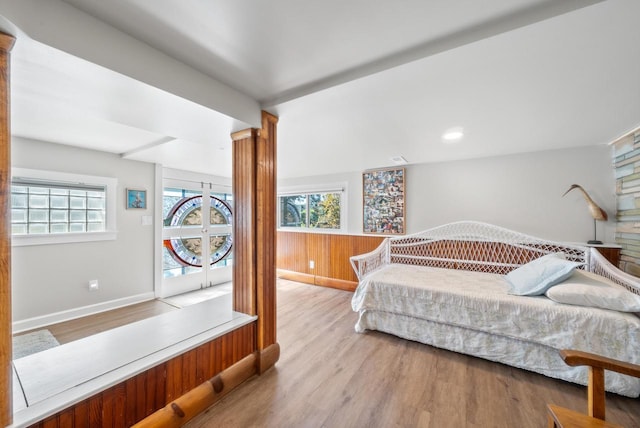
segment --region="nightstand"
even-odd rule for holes
[[[587,244],[588,247],[592,247],[597,249],[606,259],[616,267],[619,267],[621,250],[622,246],[617,244],[604,243],[602,244]]]

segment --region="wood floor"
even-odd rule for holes
[[[231,292],[231,282],[160,300],[156,299],[93,315],[51,325],[46,327],[61,345],[85,337],[171,311],[177,310],[184,306],[196,303],[205,299],[217,297]],[[17,335],[29,333],[28,330]]]
[[[400,339],[381,333],[358,334],[353,331],[357,315],[350,310],[350,292],[278,280],[278,339],[283,354],[275,367],[260,377],[252,378],[206,412],[192,420],[187,427],[200,428],[215,426],[238,427],[512,427],[522,428],[546,426],[545,406],[547,402],[582,411],[586,408],[586,388],[522,370]],[[607,419],[627,427],[640,427],[640,400],[609,394],[607,398]]]
[[[521,428],[546,426],[545,407],[547,402],[582,411],[586,408],[586,388],[518,369],[404,340],[378,332],[355,334],[356,314],[350,310],[351,292],[309,285],[278,279],[278,339],[282,354],[276,366],[260,377],[254,377],[188,424],[188,428],[222,427],[439,427],[516,427]],[[177,308],[160,301],[153,301],[48,327],[61,344]],[[640,400],[609,394],[607,398],[607,419],[629,428],[640,427]]]
[[[153,300],[141,303],[93,315],[59,323],[45,327],[50,331],[60,344],[64,344],[73,341],[95,334],[131,323],[170,311],[178,310],[179,309],[159,300]],[[27,332],[19,334],[26,334]]]

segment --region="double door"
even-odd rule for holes
[[[231,281],[232,273],[231,269],[233,240],[232,233],[232,197],[228,189],[210,183],[165,179],[163,183],[162,274],[162,293],[164,297],[204,288]]]

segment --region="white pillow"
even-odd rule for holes
[[[534,260],[518,268],[506,275],[506,278],[509,284],[508,293],[513,295],[534,296],[544,294],[550,287],[561,282],[569,277],[573,271],[581,263],[566,260],[563,253],[552,253]]]
[[[640,312],[640,296],[633,293],[627,290],[623,287],[605,278],[594,273],[576,270],[571,277],[559,284],[552,287],[545,293],[547,297],[556,302],[574,305],[587,306],[626,312]]]

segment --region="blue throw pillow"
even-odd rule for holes
[[[508,293],[513,295],[534,296],[541,295],[554,285],[559,283],[570,277],[574,269],[581,263],[566,260],[563,253],[552,253],[534,260],[518,268],[506,275],[506,278],[509,284]]]

